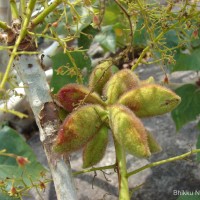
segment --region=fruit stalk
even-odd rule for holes
[[[122,146],[115,140],[114,140],[116,156],[116,162],[118,178],[119,188],[119,200],[130,200],[129,191],[127,175],[126,158],[125,150],[124,150],[123,146]]]

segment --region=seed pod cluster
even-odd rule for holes
[[[143,81],[139,80],[138,76],[128,69],[124,69],[112,75],[110,66],[112,65],[112,61],[106,61],[96,66],[91,74],[89,81],[89,88],[82,85],[74,84],[69,84],[60,89],[60,90],[56,96],[56,99],[64,109],[72,113],[67,116],[59,130],[54,146],[54,151],[61,153],[67,152],[69,153],[78,149],[83,148],[83,168],[91,167],[99,162],[104,156],[108,140],[108,129],[110,129],[115,141],[131,154],[138,157],[148,157],[153,153],[161,151],[161,147],[160,146],[153,137],[145,128],[142,122],[139,118],[160,115],[169,112],[177,106],[181,101],[180,97],[170,90],[155,83],[152,77]],[[102,95],[108,98],[104,102],[100,96]]]

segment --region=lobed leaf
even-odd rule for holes
[[[119,103],[124,105],[131,109],[138,117],[146,117],[159,115],[164,114],[171,111],[181,102],[181,98],[173,92],[170,90],[166,88],[159,85],[153,84],[148,84],[132,90],[128,92],[121,96],[118,102]]]
[[[90,93],[92,92],[86,87],[82,85],[76,84],[67,84],[66,86],[62,87],[56,95],[57,96],[55,96],[59,103],[69,112],[71,112],[74,108],[80,104],[82,100],[84,100],[84,104],[90,103],[103,105],[105,104],[98,95],[94,92]]]
[[[146,131],[142,123],[129,109],[124,106],[117,104],[115,104],[109,108],[109,111],[110,125],[113,132],[114,137],[119,144],[123,145],[128,152],[136,156],[141,157],[147,157],[151,155],[150,150],[148,146],[147,135]]]
[[[139,81],[138,77],[130,70],[128,69],[125,69],[121,70],[112,76],[107,83],[104,89],[103,93],[107,98],[107,102],[108,104],[112,104],[116,102],[121,95],[131,89],[139,87]]]
[[[65,120],[60,128],[58,132],[58,135],[54,146],[54,150],[59,153],[70,152],[77,150],[84,146],[100,129],[107,114],[107,113],[101,106],[97,105],[85,105],[70,114]]]
[[[83,153],[83,168],[86,168],[91,167],[96,164],[100,162],[102,159],[105,153],[108,142],[108,128],[104,126],[102,126],[102,127],[96,135],[88,142],[84,148]]]

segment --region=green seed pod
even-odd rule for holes
[[[131,109],[138,117],[147,117],[159,115],[164,114],[171,111],[180,103],[181,99],[180,97],[170,90],[166,88],[159,85],[153,84],[148,84],[132,90],[128,92],[121,96],[118,102],[119,103],[124,105]]]
[[[56,95],[56,98],[61,105],[69,112],[71,112],[74,108],[80,104],[82,100],[84,100],[83,104],[91,103],[103,105],[105,105],[105,104],[101,99],[95,92],[91,93],[90,94],[90,90],[86,87],[82,85],[76,84],[67,84],[67,85],[61,88]]]
[[[108,141],[108,128],[104,126],[103,126],[95,136],[88,142],[84,148],[83,153],[83,168],[86,168],[91,167],[96,164],[100,162],[102,159],[105,153]]]
[[[89,87],[90,89],[94,89],[94,91],[101,95],[102,95],[102,91],[104,86],[109,79],[112,75],[112,69],[111,71],[112,61],[105,61],[96,66],[92,72],[89,79]]]
[[[97,105],[87,105],[81,107],[77,110],[71,113],[65,120],[59,130],[58,133],[54,147],[54,151],[62,153],[67,152],[71,152],[81,148],[82,147],[98,132],[102,125],[107,113],[101,106]]]
[[[147,136],[146,131],[142,123],[139,118],[138,118],[127,108],[126,107],[119,104],[115,104],[109,108],[109,113],[110,125],[113,132],[114,137],[119,144],[123,145],[128,152],[136,156],[141,157],[147,157],[151,155],[148,145]]]
[[[143,86],[149,84],[154,84],[155,82],[155,80],[151,75],[148,79],[140,81],[140,86]]]
[[[163,150],[162,149],[161,147],[154,138],[150,132],[146,130],[147,134],[148,145],[151,153],[157,153]]]
[[[107,98],[107,102],[108,104],[112,104],[115,103],[122,94],[133,88],[137,88],[139,85],[139,81],[138,77],[130,70],[128,69],[124,69],[122,70],[121,70],[112,76],[107,83],[104,89],[103,93]]]

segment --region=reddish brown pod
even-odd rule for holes
[[[82,85],[76,84],[68,84],[60,89],[56,95],[56,98],[58,101],[63,107],[65,109],[69,112],[70,112],[76,107],[81,104],[85,104],[90,103],[96,104],[105,105],[105,104],[101,99],[97,93],[93,92],[86,87]],[[83,101],[84,99],[84,102],[80,102]]]
[[[58,133],[54,147],[54,151],[62,153],[67,152],[71,152],[79,149],[85,145],[95,134],[97,134],[103,124],[104,121],[107,115],[107,113],[101,106],[97,105],[85,105],[87,106],[83,106],[76,111],[72,112],[65,120],[59,130]]]

